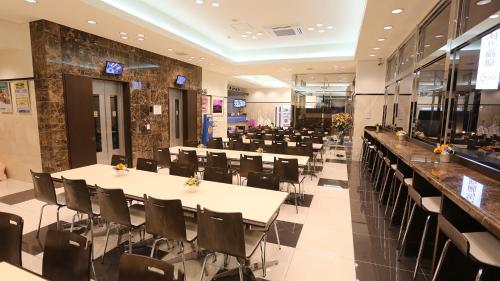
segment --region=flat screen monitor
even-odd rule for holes
[[[114,75],[121,75],[123,71],[123,65],[119,63],[110,61],[106,61],[105,69],[105,73],[107,74]]]
[[[186,85],[185,84],[187,80],[186,77],[182,75],[178,75],[176,80],[176,84],[180,86]]]
[[[240,99],[235,99],[233,102],[233,106],[236,108],[242,108],[246,106],[246,100]]]

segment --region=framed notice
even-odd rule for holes
[[[223,106],[224,102],[223,98],[215,98],[215,96],[212,100],[212,114],[217,115],[222,115],[223,113]]]
[[[17,112],[22,113],[30,113],[31,111],[29,90],[28,85],[28,81],[26,80],[21,80],[19,81],[12,81],[10,87],[11,87],[11,91],[15,98],[16,104]]]
[[[202,114],[210,114],[211,96],[207,95],[202,95]]]
[[[0,82],[0,112],[5,113],[12,113],[12,100],[11,93],[9,89],[9,82]]]

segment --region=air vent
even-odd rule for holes
[[[288,25],[290,26],[284,26],[272,27],[270,30],[270,34],[271,34],[275,37],[294,36],[303,34],[302,33],[302,31],[300,27],[298,26],[292,26]]]

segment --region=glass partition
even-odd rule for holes
[[[414,62],[414,58],[416,50],[415,49],[416,40],[416,36],[414,33],[407,42],[401,47],[400,58],[400,63],[398,73],[401,74],[410,69],[413,70]]]
[[[413,89],[413,83],[414,75],[412,74],[407,76],[399,82],[399,89],[397,97],[397,113],[395,123],[395,127],[401,127],[404,131],[408,132],[409,128],[409,122],[411,106],[412,97]]]
[[[445,67],[443,58],[426,67],[419,71],[417,104],[416,107],[416,114],[413,133],[414,137],[419,138],[425,141],[433,143],[440,143],[441,139],[440,136],[442,120],[442,101],[445,95],[444,80]]]
[[[497,30],[466,46],[454,53],[456,78],[453,87],[453,104],[450,123],[451,131],[450,143],[454,145],[459,153],[500,170],[500,96],[499,83],[500,61],[500,29]]]
[[[386,76],[386,81],[396,78],[397,72],[397,64],[396,55],[393,55],[392,57],[388,59],[387,63]]]
[[[437,50],[439,50],[438,55],[440,55],[446,52],[444,46],[446,45],[448,34],[449,21],[450,17],[451,5],[448,3],[442,10],[425,25],[423,27],[420,34],[421,38],[420,43],[421,56],[420,59],[426,58]]]
[[[397,83],[394,83],[387,87],[385,96],[386,112],[385,126],[388,127],[392,127],[394,123],[394,105],[395,101],[396,87]]]
[[[500,8],[500,1],[496,0],[484,0],[480,1],[476,0],[464,0],[463,3],[462,12],[461,33],[464,33],[481,22],[486,19],[493,14],[497,13]]]

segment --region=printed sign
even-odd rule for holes
[[[17,111],[20,113],[30,113],[31,109],[30,102],[29,90],[28,85],[28,81],[24,80],[22,81],[15,81],[11,82],[11,91],[14,93],[15,97]]]
[[[476,89],[489,89],[496,90],[498,87],[499,78],[500,74],[500,29],[497,30],[485,36],[481,40],[480,55],[476,83]]]
[[[12,101],[11,94],[9,90],[9,83],[7,82],[0,82],[0,112],[5,113],[11,113],[12,111]]]

